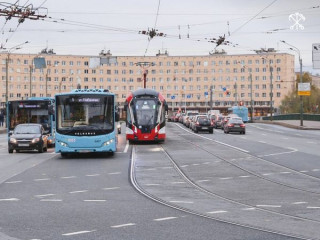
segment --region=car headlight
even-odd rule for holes
[[[111,140],[104,142],[103,146],[106,146],[112,143],[113,143],[114,140],[112,138]]]
[[[10,143],[15,143],[13,144],[17,143],[17,140],[15,138],[10,138]]]
[[[30,142],[35,143],[36,143],[40,141],[40,138],[35,138]]]
[[[68,145],[66,143],[62,142],[60,142],[60,145],[64,147],[67,147]]]

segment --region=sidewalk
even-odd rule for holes
[[[320,121],[308,121],[304,120],[303,122],[303,126],[300,126],[300,120],[278,120],[274,121],[266,120],[261,120],[257,121],[253,121],[256,123],[272,124],[279,125],[290,128],[305,130],[320,130]]]
[[[4,127],[0,127],[0,134],[8,132],[6,131],[8,130]]]

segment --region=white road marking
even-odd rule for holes
[[[311,170],[315,172],[320,171],[320,169],[313,169],[314,170]]]
[[[45,178],[41,179],[34,179],[34,181],[47,181],[51,179],[49,178]]]
[[[309,202],[294,202],[291,204],[295,205],[306,204]]]
[[[107,200],[82,200],[85,202],[105,202]]]
[[[71,194],[77,193],[81,193],[88,192],[88,190],[78,190],[80,191],[76,191],[68,192]]]
[[[280,172],[280,174],[290,174],[292,172]]]
[[[10,184],[21,183],[23,181],[13,181],[9,182],[4,182]]]
[[[39,201],[50,202],[60,202],[63,200],[61,199],[42,199]]]
[[[88,174],[90,175],[86,175],[84,176],[91,177],[100,176],[100,174]]]
[[[245,175],[243,176],[239,176],[239,178],[249,178],[251,176]]]
[[[11,198],[7,199],[0,199],[0,201],[18,201],[21,199],[14,198]]]
[[[225,180],[234,179],[231,177],[226,177],[222,178],[218,178],[221,180]]]
[[[306,170],[299,171],[302,173],[306,173],[310,171],[307,170]]]
[[[186,182],[171,182],[171,184],[184,184]]]
[[[236,149],[243,152],[249,153],[249,151],[233,146],[216,140],[214,140],[210,138],[205,137],[198,134],[193,133],[185,129],[177,124],[175,125],[179,127],[190,134],[192,134],[199,137],[206,139],[210,141],[212,141],[220,144],[223,145]]]
[[[240,210],[248,211],[255,210],[257,209],[252,207],[250,208],[244,208]]]
[[[199,180],[197,181],[198,183],[203,182],[208,182],[212,180]]]
[[[155,219],[152,221],[163,221],[175,219],[178,217],[168,217],[164,218]]]
[[[266,144],[266,142],[264,141],[257,141],[261,143]]]
[[[77,235],[81,234],[88,233],[96,231],[97,230],[92,230],[90,231],[82,231],[67,233],[61,235],[66,236],[70,236]]]
[[[159,186],[161,184],[145,184],[145,186]]]
[[[117,175],[122,173],[120,172],[114,172],[110,173],[107,174],[111,175]]]
[[[124,227],[137,225],[134,223],[127,223],[129,224],[125,224],[119,225],[111,226],[111,228],[119,228]]]
[[[154,171],[158,169],[155,168],[151,168],[149,169],[145,169],[145,171]]]
[[[64,177],[61,177],[61,179],[67,179],[76,178],[76,176],[68,176]]]
[[[275,208],[279,208],[282,206],[280,205],[256,205],[256,207],[266,207]]]
[[[44,197],[53,196],[57,194],[44,194],[42,195],[36,195],[34,196],[40,198]]]
[[[183,203],[192,204],[195,202],[189,201],[169,201],[172,203]]]
[[[174,167],[162,167],[162,169],[172,169]]]
[[[316,144],[316,142],[309,142],[311,141],[307,142],[307,143],[312,144]]]
[[[191,165],[196,166],[201,165],[199,164],[193,164]]]
[[[273,156],[277,155],[288,154],[293,153],[298,151],[298,149],[293,148],[289,147],[287,148],[291,150],[291,151],[276,153],[264,155],[258,156],[260,157]]]
[[[121,188],[119,187],[112,187],[108,188],[103,188],[103,190],[113,190]]]
[[[205,165],[207,164],[210,164],[210,162],[204,162],[206,163],[201,163]]]
[[[275,174],[273,173],[266,173],[261,175],[266,176],[267,176]]]
[[[129,146],[129,141],[127,139],[125,148],[123,152],[126,153],[127,153]]]
[[[218,211],[206,212],[209,214],[215,214],[222,213],[226,213],[229,211],[220,210]]]
[[[184,168],[190,166],[188,165],[182,165],[181,168]]]
[[[307,209],[320,209],[320,207],[312,206],[308,206]]]

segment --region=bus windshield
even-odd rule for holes
[[[62,134],[71,133],[74,131],[78,132],[84,131],[91,130],[95,131],[95,134],[104,134],[112,132],[114,129],[114,96],[108,96],[90,95],[86,94],[84,95],[73,95],[57,96],[57,100],[56,119],[57,126],[56,131]]]
[[[133,103],[131,107],[134,115],[134,118],[138,126],[147,126],[154,125],[157,121],[158,112],[161,105],[161,104],[158,100],[152,99],[137,99],[134,106]]]
[[[52,103],[49,101],[29,101],[25,100],[23,101],[14,101],[10,102],[9,107],[9,130],[13,130],[18,124],[29,123],[35,123],[42,124],[45,130],[51,132],[51,125],[50,116],[48,110],[48,106]]]

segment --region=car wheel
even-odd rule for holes
[[[41,145],[38,150],[39,153],[43,153],[44,151],[43,145]]]
[[[16,148],[16,152],[19,153],[21,151],[17,149]]]
[[[13,153],[13,149],[8,149],[8,151],[9,153]]]
[[[212,130],[208,132],[211,134],[213,134],[213,130]]]
[[[245,131],[243,133],[245,136]]]

